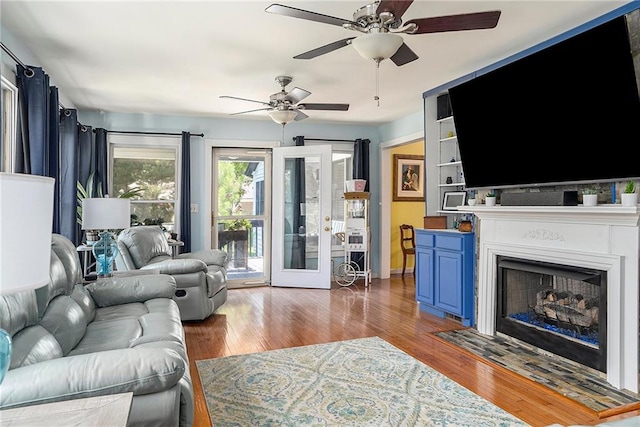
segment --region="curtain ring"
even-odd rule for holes
[[[71,115],[71,114],[70,110],[66,109],[65,108],[64,113],[65,117],[70,117]]]
[[[25,76],[29,78],[32,78],[35,74],[35,72],[30,68],[25,68],[24,73]]]
[[[82,133],[83,132],[87,132],[87,127],[85,125],[81,125],[80,129]]]

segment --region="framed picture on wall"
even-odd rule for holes
[[[442,210],[457,210],[457,207],[465,205],[467,193],[464,191],[449,191],[444,193],[443,201]]]
[[[393,189],[393,201],[425,201],[425,180],[424,155],[415,155],[395,154],[393,157]]]

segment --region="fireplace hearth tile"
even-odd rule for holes
[[[446,343],[463,349],[482,360],[500,367],[544,386],[596,412],[600,417],[609,416],[634,410],[640,409],[640,395],[626,390],[619,390],[608,383],[604,373],[561,357],[547,355],[530,346],[512,339],[499,336],[488,336],[481,334],[472,328],[433,333],[435,337]]]

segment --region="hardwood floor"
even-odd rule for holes
[[[195,416],[194,427],[211,426],[195,362],[197,360],[373,336],[378,336],[533,426],[582,424],[593,425],[603,421],[620,419],[640,414],[636,411],[612,417],[600,419],[591,411],[553,392],[534,387],[515,375],[510,375],[465,355],[431,337],[432,332],[462,328],[459,322],[449,319],[441,319],[421,311],[415,300],[415,286],[412,274],[385,280],[374,279],[370,287],[365,288],[361,280],[349,287],[336,286],[329,291],[325,290],[261,287],[229,290],[227,302],[211,317],[201,322],[184,322],[191,373],[195,395]]]

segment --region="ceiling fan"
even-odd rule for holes
[[[384,59],[390,58],[397,66],[402,66],[419,58],[405,43],[402,37],[396,33],[402,33],[410,35],[443,32],[494,28],[497,24],[501,13],[500,10],[433,17],[413,19],[403,23],[402,17],[414,0],[378,0],[356,10],[353,15],[353,20],[344,19],[279,4],[273,4],[266,8],[266,12],[338,26],[364,34],[357,37],[350,37],[334,42],[295,56],[294,59],[311,59],[328,53],[351,44],[362,57],[374,60],[377,64]]]
[[[310,92],[295,86],[289,93],[284,88],[294,79],[289,76],[278,76],[274,79],[281,87],[281,91],[270,95],[269,102],[266,102],[231,96],[220,96],[220,98],[229,98],[257,103],[267,106],[264,108],[255,109],[231,114],[234,115],[260,111],[268,111],[269,116],[277,123],[284,125],[292,121],[299,121],[310,117],[301,110],[347,111],[349,108],[349,104],[326,103],[308,103],[300,104],[299,102],[311,94]]]

